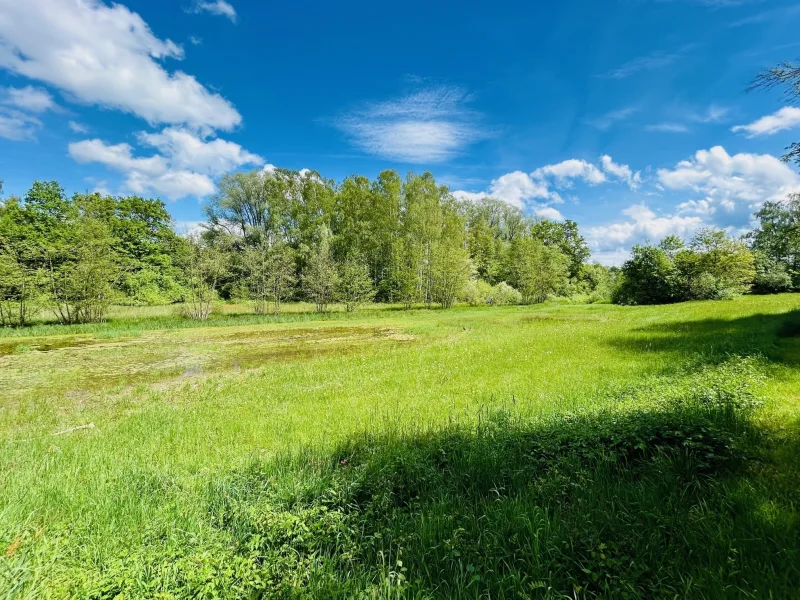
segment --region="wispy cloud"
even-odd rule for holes
[[[656,51],[644,56],[635,58],[604,74],[599,75],[600,78],[623,79],[643,71],[649,71],[669,66],[687,54],[697,46],[694,44],[688,44],[673,52]]]
[[[82,124],[72,120],[68,122],[68,126],[73,133],[80,134],[85,134],[89,132],[89,128]]]
[[[646,131],[671,133],[689,133],[692,129],[689,124],[711,124],[725,122],[730,111],[727,107],[712,104],[703,111],[682,109],[676,111],[672,110],[673,116],[668,120],[648,125],[645,128]]]
[[[668,122],[664,122],[646,126],[645,129],[652,132],[681,133],[686,133],[690,131],[689,127],[681,123]]]
[[[727,118],[730,112],[729,108],[714,104],[712,104],[703,112],[698,113],[696,112],[688,114],[688,120],[699,123],[717,123],[724,122]]]
[[[197,0],[193,6],[189,10],[189,12],[196,13],[207,12],[214,15],[223,16],[235,23],[237,19],[237,14],[233,6],[228,2],[224,0]]]
[[[35,113],[41,113],[59,108],[50,94],[44,89],[31,86],[27,86],[23,88],[7,88],[4,92],[3,104],[10,105],[22,110]]]
[[[796,13],[800,12],[800,5],[794,5],[770,9],[739,19],[729,23],[729,27],[733,28],[767,22],[782,18],[788,17]]]
[[[394,100],[368,103],[335,119],[334,125],[348,135],[354,144],[365,152],[389,159],[415,163],[429,163],[445,161],[462,152],[469,144],[489,136],[490,132],[478,125],[481,115],[467,108],[472,97],[461,88],[446,86],[436,86]]]
[[[709,8],[716,9],[736,7],[762,3],[765,0],[656,0],[656,2],[663,3],[675,3],[680,2],[688,4],[693,4],[703,6]]]
[[[42,122],[35,116],[48,111],[57,111],[61,110],[46,90],[29,86],[21,88],[0,88],[0,138],[16,141],[35,140],[37,131],[43,126]]]
[[[601,130],[606,130],[616,123],[626,120],[639,111],[639,107],[627,107],[611,111],[597,117],[591,118],[586,120],[586,123]]]
[[[14,141],[35,140],[37,130],[41,128],[42,124],[40,120],[28,114],[12,109],[10,110],[0,110],[0,137]]]

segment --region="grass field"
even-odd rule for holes
[[[405,311],[389,307],[316,315],[306,306],[292,306],[279,318],[251,315],[246,307],[228,307],[203,325],[179,318],[172,308],[116,309],[106,324],[79,326],[39,325],[0,334],[0,598],[298,598],[800,598],[800,316],[800,294],[665,306],[555,305]]]

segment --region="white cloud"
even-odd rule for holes
[[[630,252],[628,249],[620,247],[615,249],[599,251],[592,251],[591,256],[591,260],[606,266],[621,266],[630,256]]]
[[[462,200],[475,201],[487,196],[501,200],[521,209],[528,208],[533,212],[547,218],[563,218],[562,214],[550,205],[565,202],[556,189],[571,188],[576,180],[580,180],[591,186],[607,183],[610,177],[626,183],[632,188],[636,188],[641,182],[640,172],[633,173],[629,166],[615,163],[610,156],[604,155],[600,161],[600,167],[582,159],[570,159],[538,168],[530,173],[516,171],[505,174],[491,181],[489,188],[484,192],[474,192],[459,190],[452,192],[455,197]],[[530,202],[536,200],[540,202]]]
[[[488,195],[495,198],[499,199],[519,208],[523,208],[528,200],[535,198],[545,198],[549,197],[550,192],[545,184],[533,180],[530,175],[521,171],[516,171],[504,175],[492,181],[490,186]]]
[[[156,176],[167,170],[168,164],[164,156],[156,155],[145,158],[133,158],[132,153],[132,148],[129,144],[123,143],[115,145],[108,145],[100,139],[94,139],[71,143],[69,147],[69,154],[80,163],[99,162],[115,169],[126,172],[133,171],[148,175]]]
[[[719,123],[725,120],[730,112],[729,108],[713,104],[703,113],[693,113],[689,115],[690,120],[701,123]]]
[[[92,191],[101,195],[105,196],[109,195],[113,195],[109,188],[108,183],[104,180],[98,180],[92,177],[86,177],[85,180],[88,183],[92,185]]]
[[[213,175],[219,175],[238,167],[247,164],[260,165],[264,163],[263,159],[259,156],[246,151],[238,144],[217,138],[207,141],[187,130],[176,128],[166,128],[159,133],[142,133],[138,135],[140,143],[156,148],[160,152],[170,158],[170,164],[180,169],[191,169]]]
[[[611,111],[597,117],[586,120],[586,123],[601,130],[606,130],[616,123],[626,120],[638,111],[639,107],[626,107],[624,108]]]
[[[232,104],[218,94],[210,92],[193,77],[181,71],[168,72],[159,61],[183,58],[183,49],[171,41],[157,38],[140,16],[119,4],[107,5],[99,0],[0,0],[0,66],[23,76],[55,86],[76,101],[126,111],[152,123],[182,124],[206,131],[217,129],[229,130],[241,123],[241,117]]]
[[[189,42],[193,45],[198,45],[202,44],[203,39],[199,37],[192,34],[189,38]]]
[[[444,161],[462,152],[469,144],[487,137],[487,133],[476,126],[477,114],[463,107],[470,101],[469,94],[458,88],[442,86],[421,91],[395,100],[368,104],[337,119],[334,124],[349,136],[355,145],[368,153],[394,160],[416,163],[431,163]]]
[[[587,238],[595,258],[607,264],[619,264],[631,245],[649,240],[654,243],[669,235],[677,235],[687,239],[701,227],[716,225],[737,233],[750,221],[753,212],[767,200],[783,200],[789,193],[800,190],[800,176],[774,156],[742,153],[731,156],[720,146],[705,150],[700,150],[689,160],[681,161],[673,169],[658,169],[657,174],[658,187],[663,191],[683,191],[695,195],[677,203],[669,212],[659,213],[643,203],[632,204],[622,211],[624,219],[587,229]]]
[[[674,133],[687,133],[691,131],[690,126],[686,123],[705,124],[711,124],[720,123],[726,120],[730,111],[729,108],[714,104],[712,104],[702,111],[688,110],[680,114],[677,121],[668,121],[652,124],[645,127],[647,131],[655,132]]]
[[[179,235],[183,237],[191,237],[202,234],[207,229],[208,223],[205,221],[183,220],[172,221],[172,229]]]
[[[208,1],[198,0],[195,4],[191,11],[197,13],[204,12],[208,12],[212,14],[226,17],[235,23],[237,18],[237,13],[232,5],[224,0],[210,0]]]
[[[534,209],[533,213],[544,219],[555,221],[564,220],[563,215],[556,209],[550,206],[541,206]]]
[[[42,128],[42,122],[34,115],[59,108],[47,91],[43,89],[27,86],[22,88],[0,88],[0,137],[14,141],[28,141],[35,140],[37,131]]]
[[[485,192],[472,192],[461,190],[457,190],[451,193],[456,199],[464,201],[472,202],[476,202],[485,198],[489,197],[489,194]]]
[[[137,194],[156,193],[172,200],[187,196],[204,197],[216,191],[212,177],[234,168],[250,164],[261,165],[264,161],[258,156],[245,151],[237,144],[219,139],[205,140],[185,130],[167,128],[157,134],[139,134],[140,143],[154,147],[162,153],[144,157],[133,157],[133,147],[126,143],[110,145],[98,139],[80,141],[69,145],[69,152],[73,159],[81,163],[99,163],[124,174],[126,189]]]
[[[596,185],[606,181],[605,175],[594,165],[584,160],[574,159],[569,159],[559,163],[539,168],[533,172],[533,177],[539,179],[550,176],[556,179],[560,185],[569,187],[571,179],[581,179],[592,185]]]
[[[31,113],[41,113],[58,108],[49,92],[41,88],[35,88],[32,86],[28,86],[21,88],[6,88],[4,96],[3,103]]]
[[[730,211],[736,208],[743,208],[750,212],[762,205],[764,201],[783,199],[790,193],[800,189],[800,176],[774,156],[744,153],[731,156],[720,146],[698,151],[691,160],[682,161],[673,169],[658,169],[658,179],[665,188],[676,190],[691,190],[701,196],[695,205],[684,203],[680,209],[684,212],[695,206],[700,213],[708,213],[718,207]]]
[[[75,121],[70,120],[68,123],[68,127],[69,127],[71,131],[77,134],[85,134],[89,132],[89,128],[82,124]]]
[[[646,131],[673,133],[685,133],[690,131],[689,127],[681,123],[664,122],[646,126]]]
[[[587,232],[587,237],[591,246],[599,251],[614,250],[618,252],[622,246],[649,240],[653,242],[659,241],[668,235],[687,236],[703,226],[703,218],[696,216],[671,215],[659,216],[644,204],[634,204],[622,211],[627,220],[589,228]]]
[[[641,183],[641,173],[638,171],[634,173],[628,165],[614,163],[613,159],[608,155],[603,155],[601,158],[601,164],[603,171],[614,177],[627,183],[631,189],[636,189]]]
[[[695,46],[691,45],[687,45],[674,52],[669,53],[661,51],[657,51],[645,56],[638,57],[629,61],[601,76],[602,77],[616,79],[623,79],[640,72],[653,70],[671,65],[690,51]]]
[[[800,125],[800,108],[794,107],[785,107],[772,114],[765,116],[747,125],[740,125],[732,128],[732,132],[743,132],[750,138],[763,135],[771,135],[781,131],[795,127]]]
[[[34,140],[37,130],[42,126],[41,121],[34,117],[25,113],[13,109],[11,110],[0,110],[0,137],[14,141]]]

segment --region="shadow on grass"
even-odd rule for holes
[[[504,413],[491,414],[477,426],[454,425],[439,431],[412,431],[358,436],[331,450],[320,449],[255,463],[214,483],[208,490],[208,530],[213,535],[201,541],[155,534],[147,547],[103,568],[96,576],[71,577],[73,581],[94,581],[94,588],[74,594],[100,598],[123,597],[365,598],[791,598],[800,579],[800,524],[796,510],[797,486],[772,486],[768,458],[758,455],[765,442],[744,412],[725,402],[689,406],[678,400],[667,405],[585,415],[535,423]]]
[[[800,336],[800,309],[788,313],[776,314],[759,314],[736,319],[707,319],[656,324],[634,329],[627,334],[613,339],[610,343],[616,347],[636,352],[656,352],[673,354],[696,355],[702,363],[715,364],[725,360],[732,355],[745,356],[759,355],[773,362],[795,365],[800,363],[800,345],[794,343]]]

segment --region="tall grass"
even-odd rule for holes
[[[0,358],[0,381],[15,399],[0,402],[0,597],[169,598],[259,597],[362,598],[710,598],[793,597],[800,581],[798,374],[798,342],[791,326],[795,296],[653,308],[579,306],[366,313],[343,322],[263,324],[154,331],[118,344],[24,351]],[[290,333],[310,329],[318,332],[307,342],[325,352],[277,357],[272,348],[306,343]],[[178,376],[161,365],[186,355],[207,357],[201,372]],[[381,330],[382,334],[354,347],[342,329]],[[140,374],[134,385],[120,384],[116,377],[135,367]],[[91,421],[96,428],[51,435]],[[235,357],[262,356],[244,368]]]

